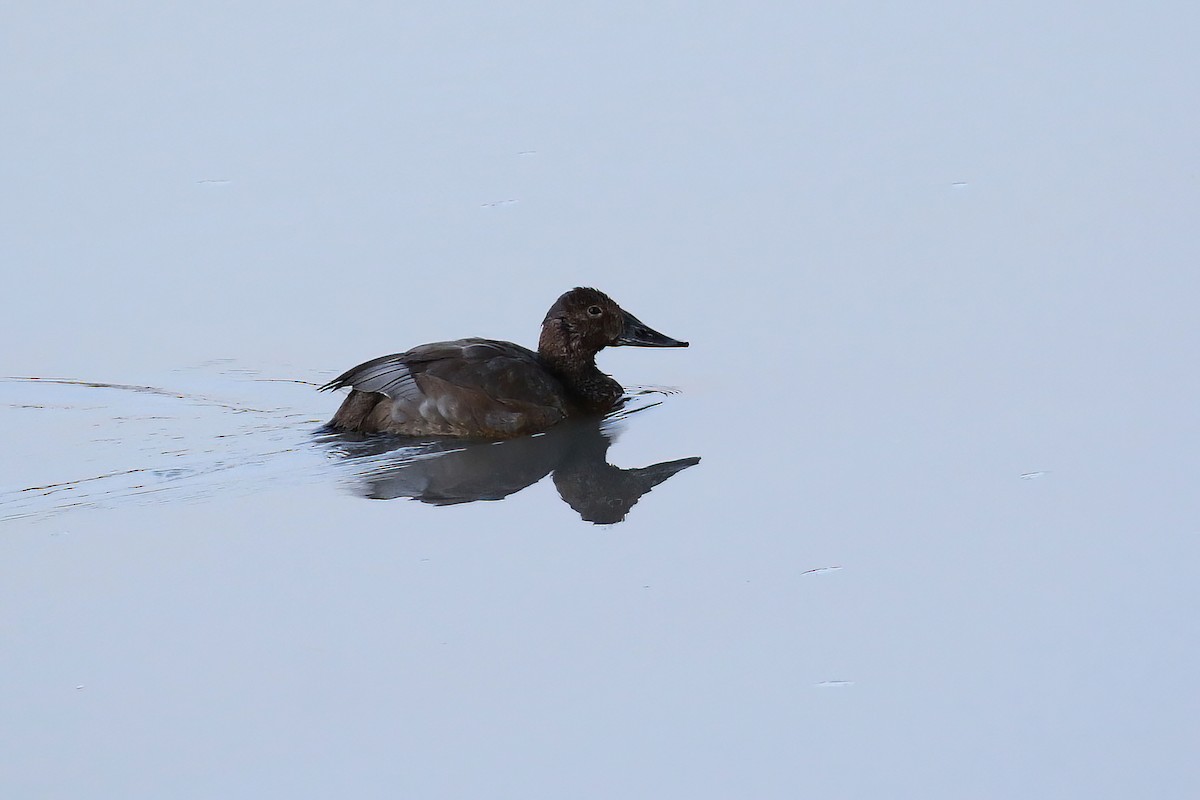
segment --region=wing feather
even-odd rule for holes
[[[347,387],[364,392],[378,392],[394,399],[420,400],[421,394],[408,363],[407,352],[380,357],[356,366],[321,387],[322,391]]]
[[[409,430],[424,426],[431,432],[458,431],[501,431],[513,436],[529,425],[544,428],[566,415],[565,396],[561,383],[546,370],[535,353],[516,344],[480,339],[467,339],[422,345],[406,352],[380,357],[354,367],[323,386],[322,391],[348,387],[359,392],[382,394],[394,401],[382,412],[392,420],[403,419]]]

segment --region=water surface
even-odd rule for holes
[[[0,796],[49,798],[476,797],[577,798],[1196,797],[1198,544],[1197,273],[1194,76],[1198,11],[1181,3],[1142,8],[883,6],[676,8],[615,3],[599,9],[537,5],[390,8],[194,7],[144,14],[27,4],[6,11],[5,153],[0,465]],[[428,341],[480,335],[532,345],[548,304],[573,285],[597,285],[648,324],[692,342],[688,351],[605,351],[600,365],[629,387],[674,387],[621,420],[487,451],[363,448],[313,435],[338,402],[314,387],[363,360]]]

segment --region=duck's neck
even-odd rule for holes
[[[618,382],[601,371],[595,364],[594,356],[584,359],[577,358],[558,357],[554,354],[540,353],[550,369],[563,383],[584,409],[590,412],[602,412],[611,409],[620,399],[623,394],[623,389]]]

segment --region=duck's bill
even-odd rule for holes
[[[631,314],[624,311],[624,329],[613,345],[618,346],[663,347],[688,347],[690,343],[669,337],[647,326]]]

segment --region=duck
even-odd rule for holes
[[[474,338],[424,344],[401,353],[386,355],[357,365],[320,387],[321,392],[349,388],[350,392],[325,428],[334,432],[490,440],[504,440],[543,432],[566,419],[602,415],[623,402],[624,387],[596,366],[595,357],[603,348],[623,346],[681,348],[690,345],[651,329],[600,290],[578,286],[558,297],[543,320],[536,352],[511,342]]]

